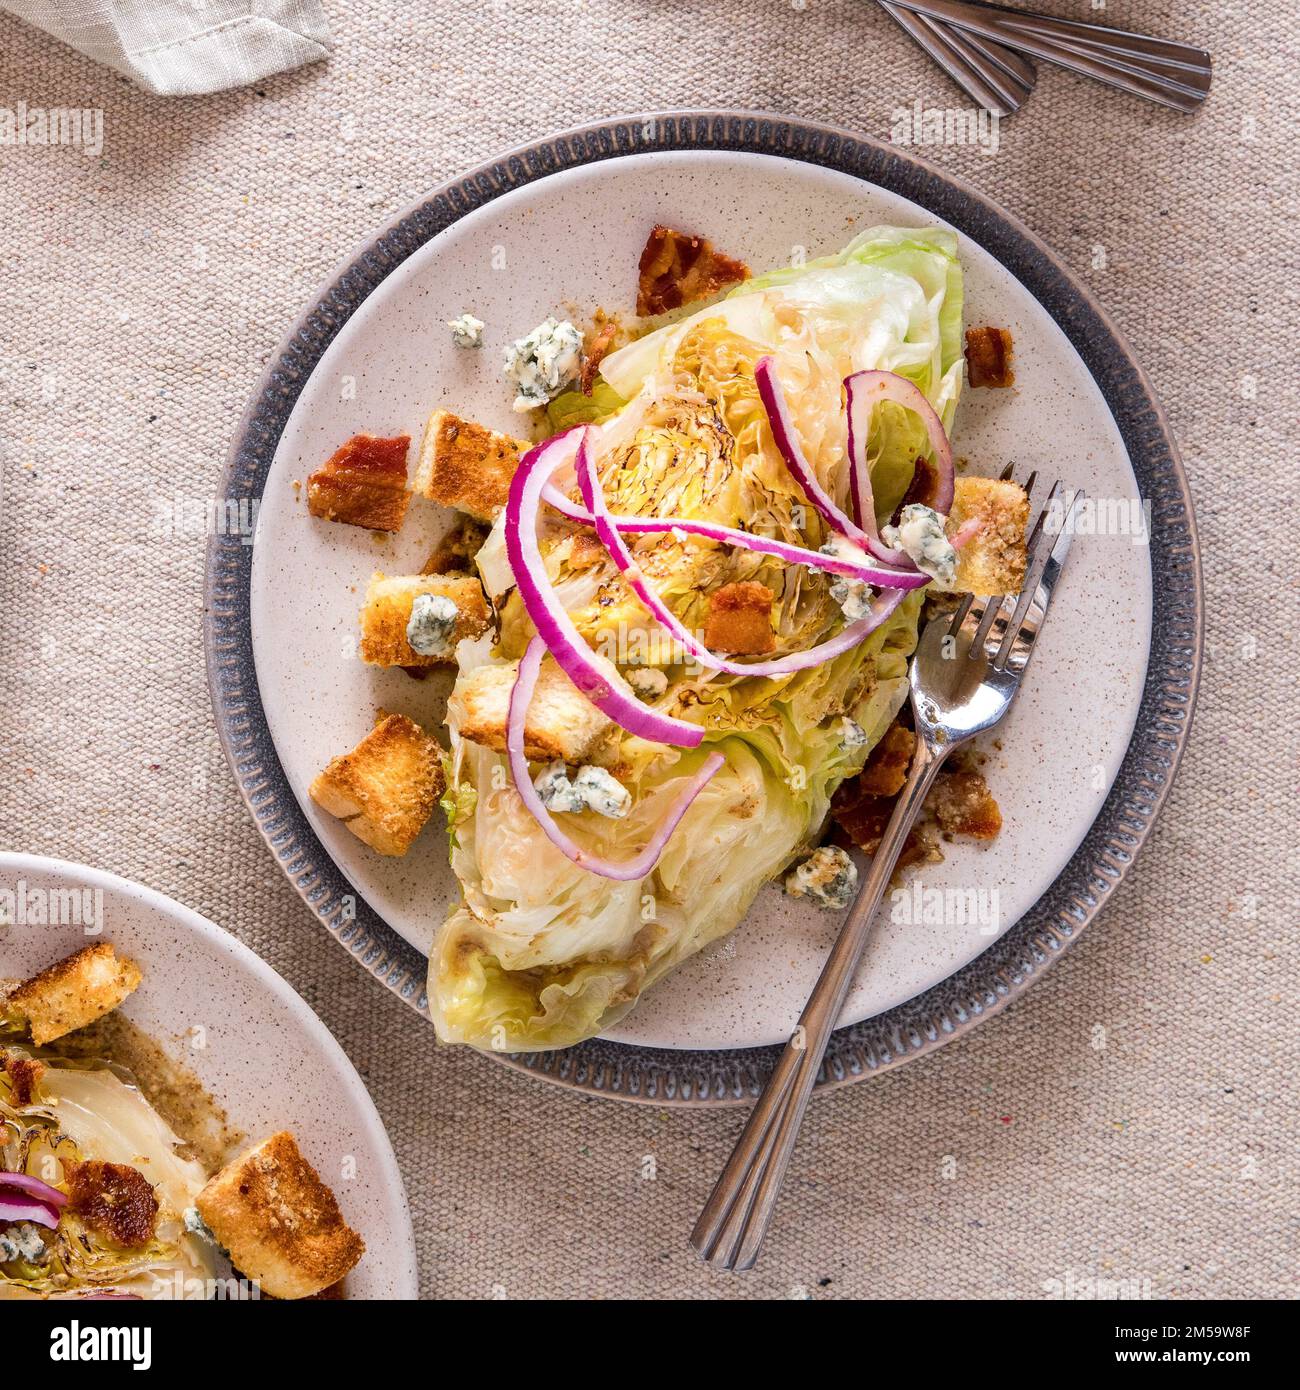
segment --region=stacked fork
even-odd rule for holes
[[[1025,53],[1185,113],[1195,111],[1209,93],[1212,60],[1206,51],[1126,31],[965,0],[878,0],[881,5],[979,105],[999,115],[1012,115],[1033,91],[1037,72]]]

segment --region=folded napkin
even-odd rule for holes
[[[319,0],[145,0],[0,0],[0,8],[48,33],[86,55],[132,78],[142,89],[160,95],[196,95],[237,87],[321,59],[330,52],[330,30]]]

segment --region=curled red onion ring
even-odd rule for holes
[[[755,380],[779,451],[786,465],[811,503],[831,528],[886,563],[916,569],[905,552],[885,546],[879,537],[850,519],[821,487],[811,466],[803,455],[782,389],[776,375],[774,358],[768,356],[759,360],[755,369]]]
[[[589,648],[551,587],[538,543],[537,526],[542,490],[560,465],[568,461],[579,444],[569,430],[524,453],[512,480],[505,513],[504,537],[509,560],[523,604],[544,643],[576,688],[608,717],[630,733],[653,741],[681,747],[697,747],[704,737],[702,727],[656,712],[645,705],[624,685],[613,666]]]
[[[0,1198],[4,1189],[16,1189],[58,1208],[65,1206],[70,1200],[67,1194],[35,1177],[19,1172],[0,1170]]]
[[[890,588],[876,600],[869,615],[847,626],[833,638],[807,650],[769,661],[741,663],[716,656],[683,625],[643,576],[609,514],[588,448],[588,437],[585,431],[579,442],[576,463],[579,485],[599,538],[637,598],[701,666],[729,674],[759,677],[785,676],[830,660],[860,643],[895,610],[905,594],[903,588]]]
[[[866,457],[866,443],[871,414],[876,405],[886,400],[919,415],[925,427],[936,466],[936,481],[933,495],[926,504],[946,516],[953,505],[955,473],[952,451],[941,420],[926,396],[915,383],[896,373],[880,370],[863,370],[845,378],[850,473],[856,507],[859,494],[863,498],[860,522],[872,535],[877,534]]]
[[[60,1217],[58,1209],[50,1203],[27,1196],[13,1193],[0,1192],[0,1222],[27,1222],[46,1227],[52,1230],[57,1229]]]
[[[606,520],[621,534],[643,535],[679,532],[774,556],[789,563],[801,564],[861,581],[879,587],[918,588],[929,582],[928,577],[915,570],[897,571],[884,565],[865,565],[779,540],[711,522],[685,519],[646,518],[605,512]],[[569,519],[581,524],[594,525],[595,519],[590,510],[571,501],[552,483],[543,490],[542,499]]]
[[[673,804],[665,818],[641,853],[629,861],[616,863],[584,851],[558,826],[538,794],[531,780],[525,749],[526,716],[535,688],[541,662],[547,651],[545,640],[538,636],[532,638],[519,664],[517,678],[510,697],[507,728],[507,754],[514,784],[526,807],[551,842],[571,861],[585,870],[616,881],[629,882],[645,878],[654,868],[677,826],[695,799],[726,760],[718,753],[710,754]]]

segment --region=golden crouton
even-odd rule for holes
[[[574,764],[593,760],[591,756],[611,727],[611,721],[578,691],[549,656],[542,664],[525,725],[525,751],[529,759],[549,761],[559,759]],[[516,680],[517,664],[480,666],[458,680],[448,704],[448,717],[463,738],[505,752],[509,700]]]
[[[141,972],[133,961],[117,958],[111,943],[101,942],[82,949],[49,967],[14,990],[5,1001],[6,1012],[29,1023],[33,1043],[42,1046],[95,1021],[117,1007],[140,984]]]
[[[521,453],[531,447],[527,442],[503,435],[441,409],[431,414],[424,432],[414,480],[415,490],[431,500],[463,511],[483,522],[491,523],[507,500],[509,488]]]
[[[359,1261],[366,1248],[360,1236],[345,1223],[333,1193],[301,1153],[292,1133],[285,1131],[274,1134],[221,1170],[198,1194],[194,1205],[218,1243],[229,1252],[233,1266],[275,1299],[307,1298],[336,1283]]]
[[[426,667],[441,664],[454,664],[454,645],[464,638],[480,636],[489,627],[489,613],[479,579],[468,575],[442,575],[391,577],[376,572],[368,585],[365,604],[360,613],[362,633],[359,651],[363,662],[379,666]],[[407,629],[416,597],[421,594],[445,597],[455,604],[457,613],[454,628],[447,636],[445,644],[432,653],[423,654],[413,649],[407,638]]]
[[[972,771],[955,771],[940,774],[936,781],[931,803],[941,829],[948,834],[968,836],[982,840],[995,839],[1002,827],[1002,815],[998,805],[982,775]]]
[[[334,759],[312,782],[309,795],[325,810],[344,821],[350,831],[381,854],[399,857],[407,852],[443,794],[445,781],[439,744],[403,715],[382,715],[374,729],[349,753]]]
[[[759,655],[771,652],[776,647],[771,617],[774,594],[770,588],[756,581],[745,581],[727,584],[710,595],[703,642],[710,650],[734,654]]]
[[[961,477],[956,480],[954,498],[947,529],[950,536],[966,521],[976,517],[985,524],[958,552],[955,579],[951,585],[934,585],[952,591],[988,595],[1017,594],[1023,585],[1026,567],[1026,532],[1029,514],[1028,496],[1015,482],[977,477]]]

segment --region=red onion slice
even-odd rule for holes
[[[755,368],[755,380],[772,429],[774,439],[786,465],[814,507],[823,517],[830,527],[885,563],[915,569],[905,552],[887,547],[874,533],[874,517],[871,531],[865,529],[846,516],[822,488],[811,466],[803,455],[784,394],[776,375],[774,359],[770,356],[760,359]]]
[[[528,451],[520,461],[511,484],[506,509],[504,535],[508,558],[525,608],[548,649],[577,689],[608,717],[630,733],[652,741],[683,747],[696,747],[703,740],[702,727],[648,709],[624,684],[610,663],[591,651],[552,589],[537,540],[537,528],[542,490],[559,467],[571,458],[578,445],[571,429]]]
[[[952,450],[941,420],[924,393],[912,382],[896,373],[880,370],[863,370],[844,379],[851,478],[865,486],[868,505],[871,497],[867,470],[866,443],[871,414],[876,405],[889,401],[917,414],[924,424],[936,465],[936,480],[933,496],[924,503],[945,516],[952,510],[955,472]],[[860,520],[872,533],[876,532],[873,507],[867,505]]]
[[[585,433],[579,442],[576,463],[579,485],[599,537],[627,583],[644,606],[703,667],[729,674],[759,677],[782,677],[830,660],[861,642],[895,610],[905,594],[901,588],[890,588],[874,602],[870,615],[848,626],[831,639],[812,648],[770,661],[741,663],[716,656],[681,623],[645,579],[610,516],[588,448],[588,438]]]
[[[915,570],[897,571],[884,565],[864,565],[776,539],[706,521],[640,517],[607,512],[606,519],[619,533],[641,535],[680,532],[774,556],[790,563],[801,564],[861,581],[879,587],[918,588],[929,582],[928,577]],[[543,490],[542,500],[579,524],[594,525],[595,519],[591,512],[568,499],[552,484]]]
[[[24,1173],[0,1170],[0,1198],[4,1195],[3,1189],[15,1189],[26,1193],[58,1208],[65,1206],[70,1199],[67,1194],[37,1178],[28,1175]]]
[[[654,868],[677,826],[695,799],[725,761],[720,753],[711,754],[680,794],[656,832],[640,854],[630,861],[616,863],[584,851],[558,826],[538,794],[531,780],[525,749],[526,716],[534,692],[541,662],[547,651],[545,640],[539,636],[531,640],[519,665],[517,678],[510,697],[507,730],[507,752],[513,781],[526,807],[551,842],[571,861],[585,870],[616,881],[629,882],[645,878]]]
[[[28,1196],[15,1193],[0,1192],[0,1222],[27,1222],[46,1227],[52,1230],[57,1229],[59,1222],[59,1211],[54,1205]]]

